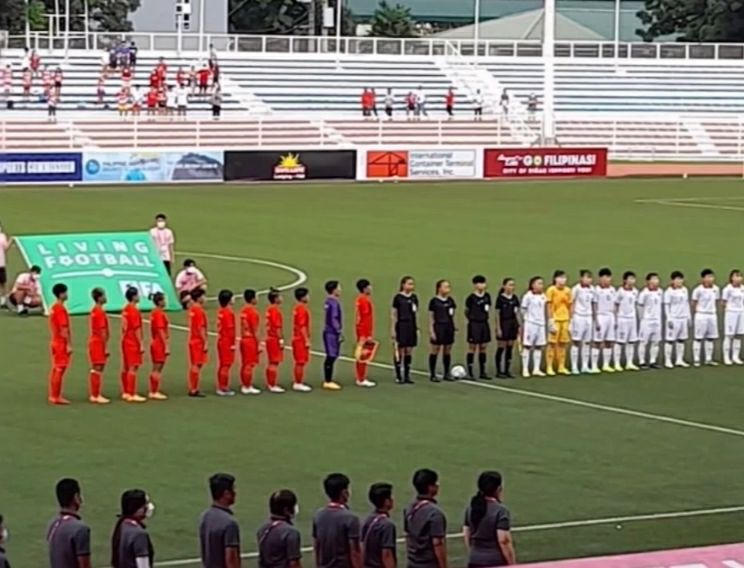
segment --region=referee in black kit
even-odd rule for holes
[[[419,301],[415,293],[415,282],[412,276],[405,276],[401,279],[399,291],[395,296],[392,305],[392,313],[391,317],[392,325],[391,335],[393,340],[394,352],[394,362],[397,384],[414,384],[410,377],[411,371],[413,349],[417,346],[418,336],[417,314]]]
[[[431,348],[429,359],[430,381],[439,382],[436,372],[438,354],[442,353],[443,366],[444,372],[443,377],[445,381],[453,380],[450,375],[451,361],[451,351],[455,338],[455,332],[454,315],[456,307],[455,302],[450,295],[451,291],[451,283],[446,280],[439,280],[435,286],[436,295],[429,301],[429,329]]]
[[[487,278],[482,275],[475,275],[472,280],[474,290],[467,298],[465,304],[465,315],[467,319],[467,333],[468,351],[466,360],[469,379],[474,379],[474,364],[476,352],[478,357],[480,379],[492,379],[486,374],[487,354],[487,347],[491,340],[491,332],[489,322],[489,314],[492,303],[491,297],[487,290]]]

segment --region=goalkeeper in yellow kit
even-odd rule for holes
[[[569,375],[571,374],[566,365],[567,351],[570,340],[570,325],[571,291],[567,284],[567,277],[565,272],[561,270],[555,270],[553,277],[553,283],[546,291],[548,322],[548,346],[546,356],[547,375],[552,376],[556,374]]]

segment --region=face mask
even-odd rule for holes
[[[4,543],[8,541],[9,537],[9,532],[7,528],[3,528],[2,532],[0,532],[0,542]]]
[[[165,221],[157,221],[156,225],[157,227],[157,228],[161,229],[165,228],[166,224]]]
[[[147,518],[151,518],[154,514],[155,510],[155,506],[153,502],[148,502],[148,503],[146,507],[145,516]]]
[[[298,517],[298,516],[300,512],[300,508],[299,503],[297,503],[294,508],[293,513],[293,517]]]

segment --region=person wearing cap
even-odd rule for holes
[[[297,496],[293,491],[284,489],[272,494],[269,501],[270,517],[257,531],[258,554],[258,568],[302,568],[301,536],[299,531],[293,524],[293,519],[298,514],[299,508]]]
[[[152,568],[154,557],[154,549],[145,525],[145,520],[152,517],[155,507],[144,490],[135,489],[124,492],[121,497],[121,509],[113,532],[111,544],[111,568]]]
[[[186,259],[183,264],[183,268],[177,275],[175,281],[175,285],[179,298],[184,309],[188,308],[191,302],[190,297],[194,290],[200,289],[206,292],[207,286],[207,281],[203,272],[196,266],[196,262],[191,259]]]

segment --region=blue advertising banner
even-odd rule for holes
[[[0,152],[0,182],[9,183],[60,182],[78,182],[83,180],[82,167],[82,154],[73,152],[67,153],[4,153]]]
[[[192,151],[174,151],[84,152],[83,181],[88,182],[138,183],[153,182],[172,182],[176,181],[189,182],[220,182],[224,180],[224,152],[207,150],[203,151],[196,150]]]

